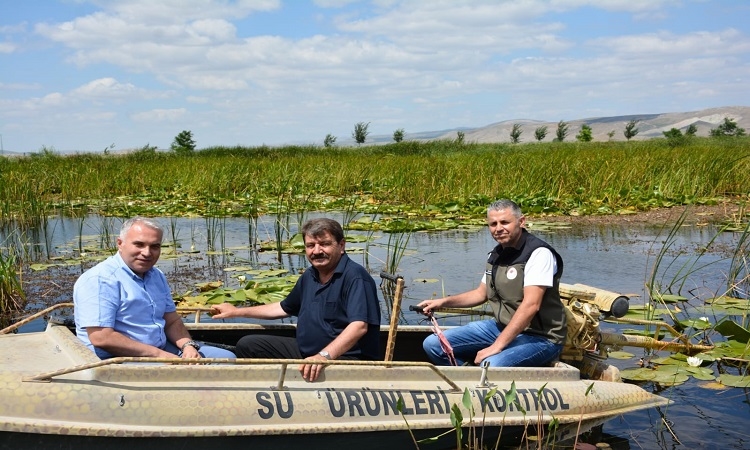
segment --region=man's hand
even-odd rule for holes
[[[199,352],[196,348],[190,345],[187,345],[182,349],[181,354],[181,358],[186,359],[197,359],[202,358],[202,357]]]
[[[302,364],[299,366],[299,370],[304,379],[309,382],[314,382],[325,369],[325,365],[319,363],[327,362],[328,359],[318,354],[305,358],[305,360],[313,362],[319,362],[316,364]]]
[[[474,362],[476,365],[480,365],[483,360],[489,357],[501,352],[501,350],[497,350],[491,346],[478,351],[476,355]]]
[[[444,298],[441,299],[425,300],[416,305],[422,308],[421,313],[427,316],[431,313],[433,309],[442,307],[445,300]]]
[[[238,309],[233,305],[229,303],[223,303],[218,305],[213,305],[209,314],[213,319],[223,319],[227,318],[232,317],[234,311]]]

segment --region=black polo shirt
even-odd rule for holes
[[[317,270],[311,265],[298,280],[290,294],[279,304],[287,314],[298,317],[297,330],[297,344],[303,357],[316,354],[337,337],[351,322],[362,321],[368,324],[368,333],[343,356],[367,360],[374,360],[379,358],[379,342],[380,310],[375,282],[370,274],[360,265],[351,260],[348,255],[343,254],[330,280],[325,284],[320,283]]]

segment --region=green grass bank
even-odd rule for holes
[[[365,212],[376,208],[415,213],[436,211],[482,215],[488,202],[504,196],[515,200],[529,213],[572,214],[606,214],[693,203],[711,203],[723,198],[744,202],[750,193],[750,138],[694,138],[676,145],[664,139],[624,142],[509,144],[469,144],[450,141],[417,142],[342,148],[300,147],[211,147],[184,156],[147,149],[126,154],[86,154],[62,155],[46,151],[26,157],[0,157],[0,221],[27,222],[56,211],[74,214],[83,210],[112,215],[139,214],[241,216],[295,210],[347,209]]]

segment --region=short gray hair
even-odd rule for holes
[[[508,199],[500,199],[490,204],[487,210],[488,214],[493,211],[510,210],[516,218],[521,218],[523,215],[522,211],[518,204]]]
[[[163,240],[164,231],[161,225],[156,221],[152,219],[144,217],[137,216],[127,220],[122,224],[119,235],[119,238],[124,241],[127,234],[134,224],[141,224],[147,227],[157,231]]]

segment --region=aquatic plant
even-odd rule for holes
[[[391,222],[390,226],[393,231],[389,233],[387,246],[386,267],[383,269],[387,272],[394,273],[398,272],[398,267],[406,251],[412,231],[412,229],[408,221],[397,221],[397,223]]]
[[[642,367],[625,369],[620,373],[623,378],[636,381],[649,381],[666,387],[684,383],[691,377],[701,380],[716,380],[727,386],[750,386],[750,376],[746,375],[750,363],[750,331],[746,328],[750,317],[750,297],[747,292],[750,281],[750,270],[747,257],[750,246],[750,224],[743,229],[731,254],[726,289],[722,292],[708,292],[701,286],[688,286],[687,281],[693,279],[720,260],[703,262],[708,251],[720,234],[726,232],[726,227],[719,230],[706,245],[687,256],[683,250],[675,251],[677,231],[684,223],[687,208],[668,232],[665,240],[657,240],[661,245],[654,262],[646,286],[649,297],[644,309],[632,308],[639,311],[659,329],[660,315],[668,316],[675,330],[686,334],[679,336],[686,344],[684,352],[690,352],[690,342],[714,344],[714,349],[690,354],[674,352],[662,357],[648,353],[643,360]],[[729,362],[738,369],[737,379],[723,371],[722,362]],[[718,376],[714,375],[713,362],[717,362]],[[640,333],[636,330],[622,330],[625,334]],[[666,322],[663,328],[672,329]]]
[[[0,316],[8,317],[22,311],[25,306],[26,300],[19,273],[20,273],[17,263],[16,255],[10,252],[0,250]]]
[[[630,142],[593,142],[586,146],[558,142],[519,146],[507,144],[462,144],[449,141],[422,142],[414,141],[357,148],[336,147],[321,153],[319,147],[218,147],[201,150],[189,156],[158,152],[143,155],[99,154],[55,155],[46,158],[0,158],[0,223],[13,219],[23,222],[37,221],[54,210],[61,211],[64,205],[83,205],[92,213],[122,217],[135,215],[162,216],[206,215],[213,203],[221,204],[220,213],[226,216],[247,216],[252,209],[259,215],[273,213],[282,192],[295,191],[285,201],[285,208],[324,211],[337,206],[335,199],[357,195],[357,210],[365,214],[377,207],[384,216],[393,207],[413,218],[446,220],[438,215],[447,213],[456,221],[481,217],[482,211],[473,200],[476,196],[492,199],[502,196],[518,199],[529,213],[568,214],[607,214],[651,209],[655,207],[714,202],[750,191],[748,151],[743,139],[717,139],[697,138],[675,148],[662,140]],[[505,179],[500,192],[495,181],[497,172]],[[449,204],[457,207],[449,212],[440,206]],[[553,175],[549,173],[549,166],[557,167]]]
[[[399,395],[396,405],[396,409],[399,413],[404,421],[411,438],[414,444],[416,449],[419,450],[419,445],[412,430],[411,429],[406,418],[404,414],[404,403],[403,398]]]

